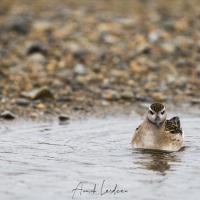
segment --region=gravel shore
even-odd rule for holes
[[[0,89],[1,111],[9,110],[17,116],[32,118],[38,118],[42,116],[72,115],[77,116],[104,113],[114,115],[114,113],[128,114],[136,112],[155,101],[162,102],[170,107],[182,105],[182,109],[193,107],[194,112],[199,111],[200,99],[200,28],[199,19],[200,1],[175,0],[171,2],[163,0],[133,0],[119,1],[115,0],[103,1],[87,0],[71,0],[67,1],[61,0],[56,1],[38,0],[33,1],[27,0],[0,0]]]

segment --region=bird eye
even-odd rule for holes
[[[149,113],[152,115],[154,114],[150,109]]]
[[[161,112],[161,114],[162,116],[165,112],[165,110]]]

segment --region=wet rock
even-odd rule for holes
[[[21,95],[22,97],[27,98],[32,100],[41,99],[53,98],[53,95],[49,87],[45,86],[42,87],[38,89],[35,89],[31,91],[27,92],[22,92]]]
[[[12,120],[16,118],[16,115],[11,112],[12,111],[7,110],[3,112],[0,114],[1,119],[2,118],[8,120]]]
[[[70,117],[69,117],[66,115],[61,115],[57,118],[59,118],[59,124],[61,125],[65,125],[69,123]]]
[[[16,99],[15,103],[20,106],[28,106],[30,103],[30,101],[26,99],[22,98],[18,98],[20,99]]]
[[[70,117],[66,115],[63,114],[59,116],[59,120],[62,121],[66,121],[70,120]]]
[[[200,98],[190,98],[190,102],[193,104],[200,104]]]

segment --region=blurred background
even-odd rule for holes
[[[45,114],[79,111],[87,112],[93,111],[97,108],[107,108],[114,105],[118,107],[133,106],[139,103],[150,103],[154,101],[177,104],[184,103],[200,105],[200,96],[199,92],[200,84],[200,22],[200,2],[196,0],[176,0],[172,1],[160,0],[103,0],[99,1],[93,0],[34,0],[0,0],[0,89],[1,109],[9,109],[16,113],[22,114],[27,113],[34,118],[38,112]]]

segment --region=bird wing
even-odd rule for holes
[[[182,135],[183,134],[182,129],[180,124],[180,120],[179,117],[176,116],[176,117],[171,118],[170,120],[166,120],[165,127],[165,129],[166,131],[171,133],[172,134],[178,134]]]

